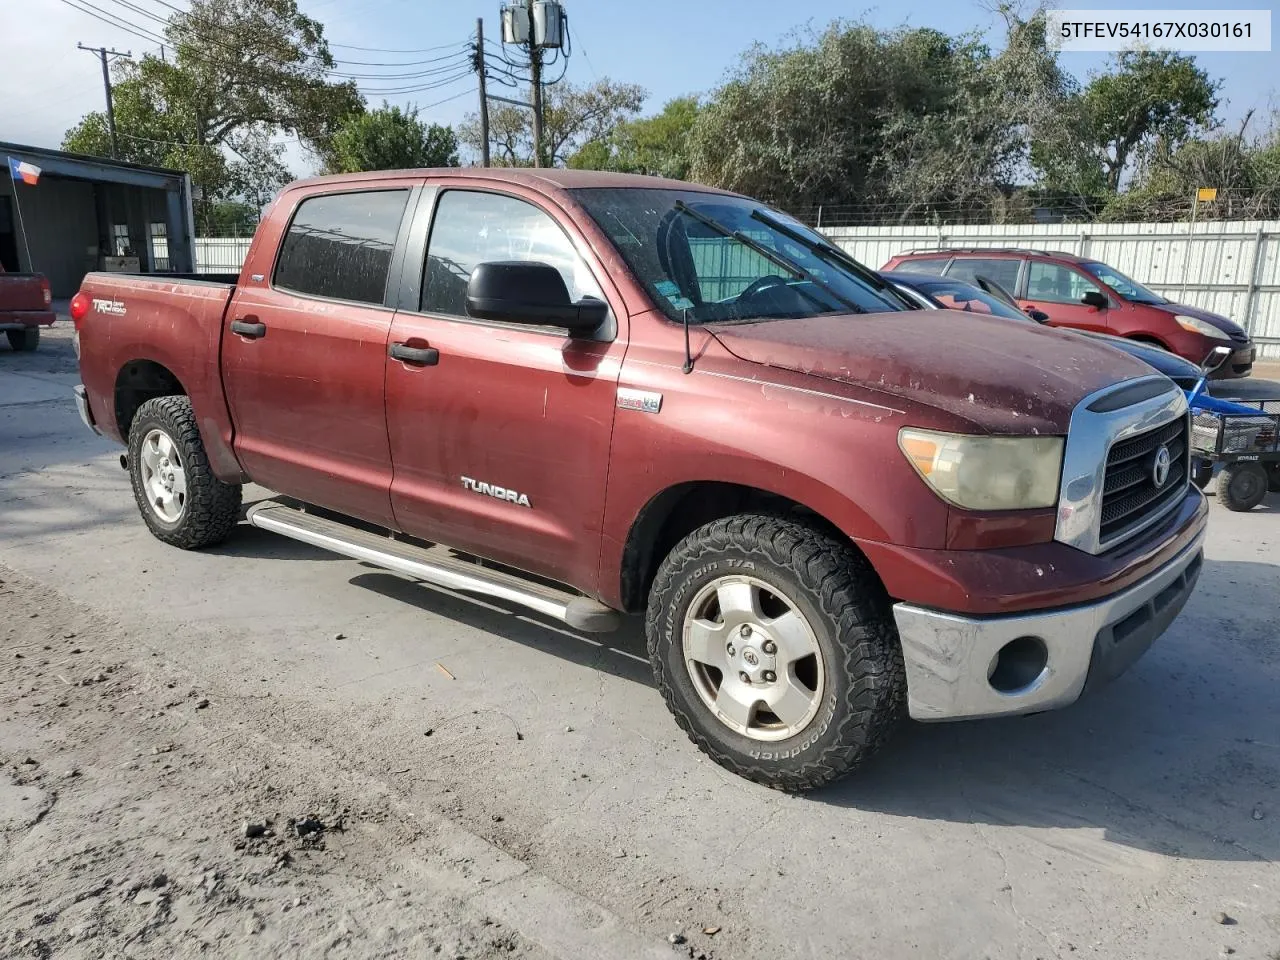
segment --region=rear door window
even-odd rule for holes
[[[313,196],[301,202],[282,243],[273,278],[273,286],[302,294],[372,304],[383,304],[394,245],[409,193],[408,189]]]
[[[949,259],[949,256],[940,256],[936,257],[925,257],[909,259],[898,264],[894,269],[898,271],[934,275],[941,275]]]
[[[1101,288],[1079,271],[1054,263],[1038,261],[1031,261],[1028,278],[1027,299],[1039,301],[1078,304],[1086,293],[1092,291],[1101,293]]]
[[[959,257],[953,261],[946,274],[949,277],[973,283],[980,276],[986,277],[1011,293],[1016,293],[1018,277],[1022,259],[1015,257],[994,258],[976,257]]]

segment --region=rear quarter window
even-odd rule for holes
[[[273,286],[302,294],[369,304],[383,304],[394,244],[409,194],[407,189],[314,196],[304,200],[298,207],[282,242],[273,277]]]

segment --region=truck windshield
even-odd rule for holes
[[[680,322],[687,313],[690,324],[742,322],[836,314],[883,312],[907,309],[907,305],[889,286],[833,250],[827,240],[792,218],[744,198],[696,191],[631,188],[582,188],[572,193],[606,234],[657,305],[674,321]]]
[[[1086,262],[1081,265],[1086,271],[1110,287],[1123,298],[1131,302],[1150,304],[1163,304],[1169,301],[1109,266],[1099,262]]]

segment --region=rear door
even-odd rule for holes
[[[388,426],[394,470],[390,499],[401,530],[587,589],[595,583],[618,377],[626,339],[616,332],[621,302],[597,260],[557,222],[564,213],[540,195],[511,184],[453,182],[419,203],[415,238],[430,233],[424,256],[421,246],[408,248],[400,305],[389,341],[412,349],[437,351],[427,363],[388,357],[386,389]],[[558,267],[574,300],[590,294],[611,303],[610,333],[594,340],[569,338],[563,329],[474,320],[466,316],[465,293],[470,274],[479,262],[537,260]]]
[[[1091,291],[1106,296],[1101,287],[1084,272],[1062,264],[1032,258],[1028,264],[1026,290],[1020,304],[1026,309],[1040,309],[1049,315],[1049,325],[1111,333],[1108,322],[1109,307],[1100,308],[1082,303],[1082,298]]]
[[[387,340],[395,311],[385,301],[398,234],[411,213],[417,181],[379,181],[367,187],[304,195],[292,210],[271,272],[245,278],[224,318],[222,362],[226,392],[236,430],[234,446],[249,476],[270,489],[385,526],[395,525],[390,503],[391,465],[384,404]],[[254,245],[277,242],[262,235]]]

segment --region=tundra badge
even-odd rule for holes
[[[461,480],[464,487],[473,492],[490,496],[496,499],[503,500],[525,507],[531,507],[529,499],[526,495],[513,490],[483,482],[478,482],[471,478],[463,476]]]
[[[662,394],[658,393],[622,387],[617,390],[617,407],[627,409],[656,414],[660,411],[662,402]]]

